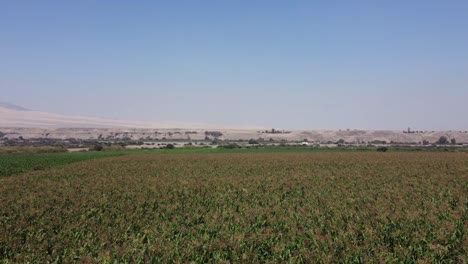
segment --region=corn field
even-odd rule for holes
[[[69,262],[92,263],[191,263],[271,263],[388,262],[423,263],[442,262],[462,263],[467,261],[468,235],[468,153],[463,153],[262,153],[134,155],[96,159],[8,177],[0,178],[0,259],[5,263],[58,263]]]

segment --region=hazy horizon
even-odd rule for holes
[[[225,125],[252,125],[285,129],[347,129],[402,130],[408,127],[418,130],[468,130],[468,121],[463,119],[468,113],[468,20],[468,2],[460,1],[441,2],[437,1],[349,1],[340,3],[328,1],[199,1],[174,1],[168,2],[142,1],[137,4],[124,1],[89,1],[74,2],[52,1],[1,1],[0,6],[0,100],[34,110],[61,114],[154,122],[162,121],[191,122]]]

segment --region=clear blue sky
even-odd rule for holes
[[[363,0],[351,1],[214,1],[118,1],[114,0],[38,1],[1,0],[0,8],[0,101],[6,101],[37,110],[67,114],[150,121],[172,120],[231,125],[255,125],[278,128],[319,129],[404,129],[409,126],[415,129],[443,130],[448,129],[468,129],[468,1],[367,1]]]

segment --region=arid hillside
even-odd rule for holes
[[[310,142],[327,143],[341,141],[352,143],[369,143],[373,142],[400,143],[409,143],[422,144],[423,142],[430,143],[435,143],[444,135],[449,141],[453,139],[458,143],[468,143],[468,132],[464,131],[423,131],[411,133],[400,131],[378,131],[356,130],[333,131],[331,130],[310,130],[276,131],[274,133],[270,130],[236,129],[188,129],[176,128],[172,129],[164,128],[160,129],[128,128],[23,128],[0,128],[0,130],[4,137],[11,139],[21,137],[26,139],[37,138],[69,139],[67,138],[84,139],[121,140],[123,139],[148,141],[153,140],[211,140],[215,139],[228,140],[241,140],[258,139],[267,141],[271,140],[278,141],[301,141],[306,139]]]
[[[247,126],[241,127],[230,127],[198,123],[188,123],[166,122],[156,123],[118,120],[90,117],[69,116],[29,110],[23,107],[1,102],[0,107],[0,138],[16,139],[21,137],[26,139],[37,138],[66,139],[72,138],[76,139],[131,140],[209,140],[217,139],[226,140],[241,140],[258,139],[268,141],[298,141],[307,140],[311,142],[326,143],[334,143],[338,141],[352,143],[370,143],[374,142],[427,144],[436,142],[443,136],[450,140],[459,143],[468,143],[468,131],[390,131],[368,130],[290,130],[266,129],[262,127]]]

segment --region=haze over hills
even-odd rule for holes
[[[24,111],[30,111],[30,110],[23,107],[19,106],[6,102],[0,102],[0,108],[9,109],[9,110]]]

